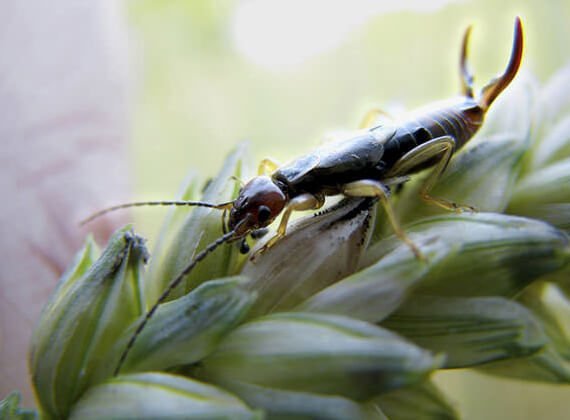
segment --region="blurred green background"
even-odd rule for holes
[[[394,113],[458,94],[458,63],[461,38],[466,27],[473,23],[470,58],[477,88],[486,84],[493,75],[504,70],[510,53],[515,14],[522,16],[526,40],[522,71],[531,73],[542,83],[570,59],[569,1],[445,1],[425,2],[411,1],[385,2],[369,0],[337,1],[310,0],[302,1],[250,0],[244,1],[141,0],[127,2],[132,27],[135,62],[132,150],[136,199],[169,199],[174,197],[182,181],[190,170],[197,170],[206,178],[217,173],[226,154],[239,141],[249,139],[256,161],[268,155],[282,162],[311,150],[336,131],[354,129],[370,107],[379,107]],[[443,372],[435,379],[456,402],[465,419],[568,419],[570,411],[570,388],[498,379],[471,372]],[[156,229],[156,212],[136,213],[143,226],[138,230],[151,236]]]

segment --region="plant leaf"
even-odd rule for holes
[[[204,360],[195,372],[198,377],[215,383],[229,380],[294,391],[339,395],[360,400],[385,391],[423,380],[432,371],[442,365],[443,359],[440,355],[433,356],[428,352],[377,326],[343,316],[303,313],[280,313],[259,318],[242,325],[229,334],[212,354]]]
[[[357,267],[360,255],[367,241],[371,215],[376,212],[371,208],[373,201],[369,199],[353,199],[344,201],[324,214],[304,219],[290,228],[286,236],[281,239],[272,247],[267,250],[254,261],[247,261],[242,273],[250,278],[249,286],[259,294],[259,299],[249,316],[252,317],[271,312],[289,310],[316,292],[352,273]]]
[[[222,235],[222,210],[198,207],[190,211],[185,221],[172,240],[168,249],[161,260],[151,267],[149,278],[153,292],[147,299],[151,304],[155,302],[167,285],[179,275],[190,262],[196,253]],[[246,143],[241,143],[226,159],[221,170],[208,184],[204,190],[201,201],[212,203],[228,202],[236,195],[239,185],[230,179],[231,176],[243,177],[249,175],[249,148]],[[198,264],[177,289],[172,292],[168,299],[173,299],[181,296],[205,281],[230,275],[235,274],[239,264],[239,252],[235,246],[221,246],[208,256],[208,264]]]
[[[39,419],[38,413],[34,410],[28,409],[24,409],[20,408],[20,403],[21,397],[20,393],[16,391],[7,396],[5,399],[0,401],[0,420],[34,420]]]
[[[322,312],[348,316],[370,322],[379,322],[395,310],[412,291],[415,285],[424,277],[431,267],[436,265],[451,252],[451,248],[441,241],[434,241],[420,248],[427,261],[420,260],[410,252],[406,245],[399,247],[372,265],[324,289],[310,297],[294,309],[303,312]]]
[[[491,297],[485,298],[452,298],[421,296],[412,296],[397,311],[384,321],[381,325],[403,336],[420,346],[433,351],[446,353],[446,368],[469,367],[497,360],[524,357],[539,351],[549,340],[542,331],[540,322],[536,320],[530,311],[518,303],[502,298]]]
[[[522,158],[527,147],[520,139],[510,134],[504,134],[485,138],[481,140],[474,146],[458,154],[451,162],[430,193],[434,197],[449,199],[463,205],[471,205],[484,212],[501,212],[506,208],[521,167]],[[396,204],[395,210],[401,222],[405,223],[432,215],[450,213],[434,204],[424,202],[420,197],[419,193],[425,177],[421,177],[409,185],[405,185],[403,191]],[[385,231],[392,232],[391,226],[386,226]]]
[[[169,211],[162,224],[162,226],[152,253],[152,260],[149,266],[147,278],[149,279],[157,277],[155,273],[164,263],[169,251],[169,246],[175,238],[178,232],[182,227],[192,208],[183,206],[173,206]],[[176,197],[176,200],[193,201],[197,200],[198,192],[201,186],[201,177],[192,170],[182,184],[183,185]],[[147,302],[154,303],[162,293],[165,286],[164,282],[158,281],[147,281],[145,285],[145,293]]]
[[[343,420],[347,419],[356,420],[388,420],[381,413],[369,410],[362,404],[341,396],[316,394],[291,390],[278,389],[236,381],[225,381],[221,380],[220,385],[234,393],[244,400],[249,406],[261,408],[268,413],[268,417],[273,420],[284,419],[282,420],[308,419]]]
[[[43,312],[32,338],[30,360],[30,369],[37,396],[43,410],[55,417],[65,417],[71,405],[88,386],[97,372],[96,367],[126,326],[141,313],[143,308],[141,286],[142,267],[148,257],[143,239],[133,234],[129,225],[115,233],[100,258],[84,273],[82,267],[86,267],[92,260],[91,246],[88,242],[75,266],[64,278]]]
[[[491,363],[476,367],[482,372],[497,376],[550,383],[555,383],[570,384],[570,366],[556,351],[550,344],[541,351],[534,355],[527,358],[509,360]]]
[[[533,150],[532,157],[532,169],[535,170],[544,167],[551,163],[568,158],[570,158],[570,114],[548,130],[540,141],[537,141],[537,143]]]
[[[475,214],[451,214],[420,220],[405,227],[407,235],[416,244],[428,243],[436,239],[441,240],[455,251],[430,270],[417,286],[416,292],[431,295],[454,296],[497,296],[512,297],[538,277],[559,270],[568,264],[570,257],[568,237],[562,232],[545,223],[535,220],[492,213],[479,213]],[[395,248],[404,245],[399,238],[392,236],[374,244],[368,249],[363,261],[367,263],[378,259]]]
[[[406,420],[410,419],[419,420],[452,420],[459,419],[459,415],[452,405],[438,388],[431,381],[427,380],[418,384],[397,389],[380,395],[370,400],[367,404],[371,406],[378,406],[386,415],[391,420]]]
[[[219,280],[212,280],[204,283],[188,294],[176,300],[161,305],[140,334],[122,367],[122,372],[132,372],[154,370],[163,370],[170,367],[198,362],[213,350],[227,333],[233,330],[245,316],[256,299],[255,292],[247,291],[244,286],[245,277],[232,277]],[[112,373],[128,343],[144,316],[134,321],[124,332],[106,358],[106,362],[100,369],[101,377],[109,377]]]
[[[508,213],[531,217],[546,221],[560,228],[570,232],[570,157],[531,173],[519,181],[513,192],[512,198],[507,209]]]
[[[241,401],[229,393],[213,386],[189,379],[164,373],[142,373],[118,377],[89,389],[73,408],[69,418],[82,420],[127,419],[204,419],[252,419],[259,420],[263,417],[260,411],[250,409]]]
[[[533,284],[523,291],[521,295],[517,297],[517,300],[531,310],[541,322],[545,333],[550,339],[553,347],[563,359],[570,361],[570,301],[561,289],[555,284],[543,282]]]

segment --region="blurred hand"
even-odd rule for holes
[[[129,184],[126,151],[126,93],[127,69],[125,21],[121,8],[122,2],[107,0],[95,2],[78,2],[74,0],[62,0],[56,3],[8,0],[3,2],[0,17],[0,151],[0,191],[2,199],[0,214],[0,249],[2,260],[0,267],[0,400],[13,390],[22,391],[24,407],[35,406],[27,366],[29,340],[42,308],[57,284],[58,279],[82,244],[87,230],[94,231],[100,244],[119,224],[117,217],[124,217],[124,213],[99,220],[85,229],[79,229],[77,222],[91,213],[107,205],[128,199]]]

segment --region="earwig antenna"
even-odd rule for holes
[[[219,246],[224,243],[240,237],[241,236],[235,237],[239,223],[234,230],[225,234],[206,246],[190,263],[167,287],[157,301],[146,314],[144,318],[139,325],[131,338],[121,356],[117,366],[114,372],[114,376],[117,376],[128,354],[142,331],[161,303],[165,301],[172,290],[176,288],[184,278],[189,274],[196,264],[202,260]]]
[[[193,201],[148,201],[144,202],[135,202],[116,205],[99,211],[93,214],[79,223],[80,227],[103,215],[116,210],[132,207],[143,206],[195,206],[219,209],[228,209],[233,203],[233,201],[226,202],[218,204],[214,204],[205,202]]]

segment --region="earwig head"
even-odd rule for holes
[[[273,181],[269,176],[259,176],[254,178],[242,188],[239,195],[233,203],[229,218],[228,229],[232,231],[235,229],[237,235],[242,235],[253,230],[265,227],[271,223],[278,216],[285,206],[287,199],[283,192]],[[239,223],[246,220],[244,223]]]

